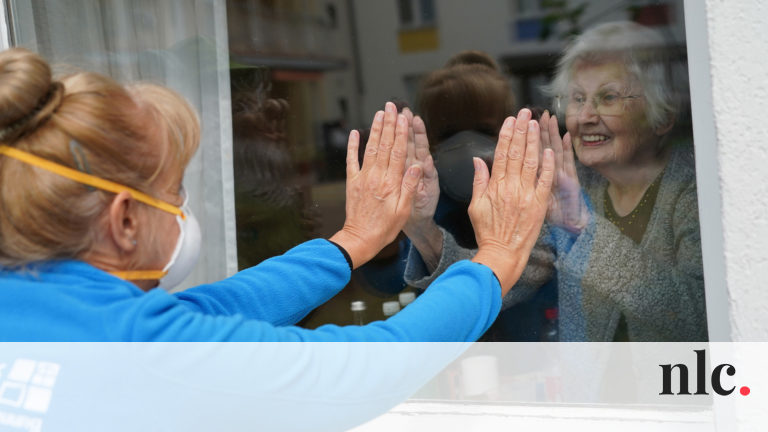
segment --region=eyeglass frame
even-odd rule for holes
[[[599,107],[601,106],[606,107],[613,106],[613,104],[606,105],[604,102],[597,102],[597,96],[604,100],[605,96],[615,92],[613,91],[608,91],[601,94],[598,93],[590,97],[592,106],[596,113],[601,116],[613,116],[620,115],[619,113],[611,114],[600,112]],[[563,110],[560,105],[562,99],[571,99],[571,97],[569,96],[556,95],[555,98],[557,102],[558,111],[564,111],[567,117],[568,114],[568,107],[571,103],[567,103]],[[634,99],[643,98],[643,95],[634,95],[618,96],[615,97],[623,101]],[[586,104],[586,99],[582,102],[576,102],[579,106],[575,113],[569,115],[578,115]]]

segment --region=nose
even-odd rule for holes
[[[583,124],[587,124],[594,123],[598,122],[599,115],[593,103],[585,103],[581,108],[578,114],[578,119],[579,123]]]

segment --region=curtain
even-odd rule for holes
[[[232,154],[231,114],[226,6],[224,0],[6,0],[4,6],[7,43],[12,46],[21,46],[39,53],[51,63],[57,73],[72,72],[72,68],[94,71],[109,75],[121,82],[148,81],[168,86],[186,97],[200,115],[202,134],[200,149],[187,168],[184,182],[193,211],[200,222],[203,235],[203,246],[197,268],[182,285],[181,289],[227,277],[237,271]]]

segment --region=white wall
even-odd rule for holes
[[[761,0],[726,1],[718,0],[707,0],[707,22],[711,67],[712,93],[723,210],[722,215],[723,242],[732,341],[768,341],[768,121],[765,108],[768,101],[768,24],[768,2]],[[699,177],[716,173],[699,173]]]

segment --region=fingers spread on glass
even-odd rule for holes
[[[330,239],[339,244],[349,253],[355,267],[369,260],[394,239],[410,216],[414,197],[421,179],[422,168],[416,164],[405,171],[408,144],[409,126],[405,115],[397,115],[394,104],[388,103],[385,112],[378,112],[374,119],[362,167],[358,166],[357,155],[359,144],[359,133],[353,131],[349,138],[347,154],[346,215],[344,227]]]
[[[370,166],[375,162],[377,156],[379,139],[380,140],[383,127],[384,115],[384,111],[378,111],[374,116],[371,126],[368,140],[366,145],[363,162],[363,167]]]
[[[358,130],[351,130],[348,140],[348,145],[346,159],[346,173],[347,177],[353,177],[357,175],[360,170],[358,153],[360,136]]]
[[[500,132],[492,172],[488,173],[487,165],[478,158],[474,158],[475,173],[472,199],[469,209],[469,213],[478,243],[478,252],[472,260],[489,266],[498,277],[502,287],[502,295],[507,292],[520,276],[540,230],[547,209],[554,173],[554,152],[546,148],[540,157],[542,143],[539,123],[531,118],[531,111],[524,109],[518,113],[517,120],[511,117],[506,120]]]
[[[418,115],[411,119],[409,130],[413,132],[414,156],[414,163],[420,166],[422,171],[422,177],[417,186],[416,193],[413,199],[413,206],[410,217],[404,228],[406,235],[419,247],[418,241],[426,237],[436,237],[426,235],[430,232],[434,233],[437,228],[434,222],[434,216],[440,194],[438,174],[429,150],[429,145],[424,122]],[[425,252],[420,249],[423,258]],[[430,245],[436,247],[441,245]],[[439,259],[438,255],[435,259]]]
[[[413,119],[413,127],[415,146],[415,152],[416,158],[419,162],[424,163],[431,157],[425,124],[420,116],[415,116]]]
[[[540,135],[538,122],[530,120],[527,125],[528,129],[526,139],[525,154],[521,174],[521,181],[524,187],[534,185],[537,179],[537,175],[539,168]]]
[[[492,174],[491,179],[497,181],[503,178],[506,172],[507,160],[509,149],[513,136],[513,131],[515,126],[516,120],[514,117],[508,117],[504,122],[500,130],[494,155],[494,161],[492,167]]]
[[[506,167],[506,175],[519,175],[523,164],[524,155],[526,154],[526,145],[529,128],[529,122],[531,119],[531,111],[527,109],[522,109],[518,114],[517,120],[514,127],[514,131],[511,142],[509,146],[508,157],[508,161]],[[538,132],[536,139],[539,139]]]
[[[376,159],[376,164],[381,170],[386,170],[390,161],[391,151],[394,144],[395,131],[398,115],[396,106],[391,102],[387,102],[385,106],[384,121]]]
[[[407,144],[409,132],[409,125],[405,115],[398,114],[396,120],[396,128],[394,142],[390,149],[390,156],[386,176],[386,180],[391,184],[396,186],[403,182],[403,178],[407,156]]]
[[[415,134],[413,122],[414,116],[412,112],[409,108],[405,107],[402,111],[402,113],[406,118],[408,125],[408,134],[407,151],[406,166],[408,167],[416,163],[415,146]]]

